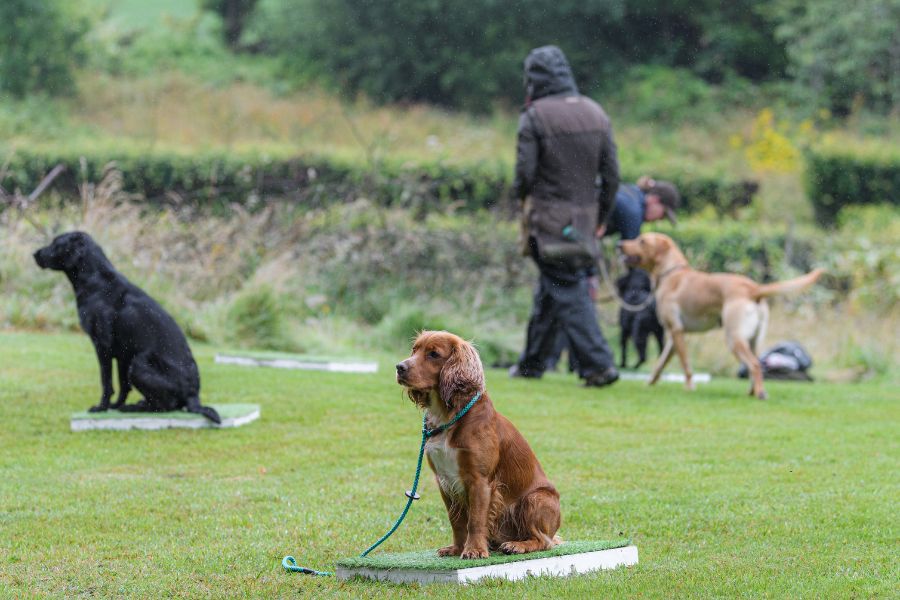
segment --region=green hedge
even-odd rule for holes
[[[284,152],[243,151],[239,152],[210,151],[190,153],[129,147],[121,148],[48,147],[44,148],[17,150],[13,155],[2,185],[8,190],[18,188],[27,193],[57,164],[63,163],[68,168],[53,185],[64,193],[76,193],[81,180],[99,181],[106,165],[113,161],[123,175],[125,191],[141,195],[150,201],[177,198],[187,202],[204,203],[223,201],[244,203],[259,194],[282,195],[307,203],[317,204],[336,199],[364,195],[383,203],[410,206],[426,203],[446,203],[462,201],[470,208],[490,207],[506,196],[508,177],[503,168],[480,164],[468,168],[438,164],[418,166],[386,162],[373,169],[360,162],[346,161],[336,157],[297,156]]]
[[[841,208],[849,205],[887,203],[900,207],[900,148],[874,145],[865,147],[844,145],[840,147],[825,146],[809,150],[806,156],[806,191],[814,207],[816,217],[820,224],[828,226],[833,225]]]
[[[202,204],[219,201],[244,203],[263,195],[281,195],[313,206],[338,199],[365,196],[385,205],[419,207],[452,205],[472,209],[509,206],[512,169],[504,162],[451,165],[442,163],[420,164],[388,160],[373,167],[362,161],[329,156],[297,156],[284,149],[273,151],[218,151],[186,152],[128,145],[88,147],[64,146],[31,147],[15,151],[2,184],[7,190],[20,189],[28,193],[56,164],[63,163],[68,169],[53,185],[64,193],[75,194],[82,180],[99,181],[106,165],[114,160],[123,175],[125,191],[138,194],[151,201],[169,199]],[[721,214],[750,203],[756,188],[744,182],[724,181],[716,177],[677,173],[666,175],[682,191],[684,212],[695,212],[709,205]],[[634,181],[640,174],[625,171],[622,181]]]

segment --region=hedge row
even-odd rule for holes
[[[825,146],[807,151],[806,191],[814,207],[816,217],[820,224],[828,226],[834,224],[840,209],[848,205],[886,203],[900,206],[900,150],[896,147],[838,147]]]
[[[364,195],[382,204],[420,207],[451,204],[468,209],[504,207],[510,203],[511,169],[503,163],[478,163],[468,166],[433,164],[414,164],[386,161],[373,167],[362,162],[322,156],[297,156],[286,153],[244,152],[209,152],[189,153],[141,148],[90,148],[49,147],[17,150],[12,156],[1,184],[9,191],[18,188],[27,194],[54,166],[61,163],[68,167],[53,185],[65,194],[75,194],[81,181],[98,182],[106,165],[113,161],[123,175],[125,191],[138,194],[149,200],[169,199],[201,204],[220,201],[245,203],[262,195],[279,195],[312,205]],[[720,215],[750,203],[756,190],[754,184],[693,175],[666,174],[682,191],[684,212],[695,212],[711,204]],[[634,181],[640,173],[626,173],[622,180]]]

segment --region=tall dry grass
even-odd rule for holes
[[[233,148],[274,144],[288,146],[299,152],[327,153],[376,160],[388,155],[423,162],[438,160],[451,163],[478,160],[510,162],[514,154],[515,122],[514,115],[501,115],[491,118],[476,118],[422,105],[402,107],[376,107],[361,99],[349,102],[315,89],[278,95],[262,87],[240,82],[219,86],[203,83],[177,72],[151,78],[112,78],[97,74],[85,75],[81,81],[82,99],[71,107],[72,119],[104,136],[185,148]]]
[[[424,105],[375,106],[363,98],[347,99],[313,88],[281,94],[251,83],[209,84],[175,71],[151,77],[125,78],[86,72],[80,80],[81,97],[68,107],[71,120],[93,135],[155,145],[185,148],[230,148],[282,146],[298,152],[325,153],[372,161],[388,158],[426,164],[437,161],[462,164],[489,161],[513,167],[518,112],[500,108],[490,116],[478,117]],[[628,106],[609,105],[610,112],[625,168],[635,169],[634,161],[655,165],[662,176],[669,170],[701,166],[706,172],[713,166],[735,178],[750,173],[742,151],[733,147],[729,140],[734,133],[746,129],[754,118],[750,112],[735,109],[727,115],[719,115],[707,126],[694,122],[663,126],[631,119]]]
[[[37,228],[12,209],[0,214],[0,327],[53,330],[78,328],[71,289],[63,275],[38,269],[30,255],[57,233],[78,228],[94,236],[120,271],[160,301],[193,338],[222,346],[238,345],[325,354],[394,353],[402,351],[417,327],[450,328],[478,341],[486,362],[511,360],[522,346],[535,271],[528,261],[517,255],[515,223],[491,215],[415,214],[409,211],[377,207],[364,200],[306,211],[283,202],[271,201],[252,213],[237,205],[213,213],[188,206],[154,206],[136,202],[121,190],[121,176],[111,165],[100,183],[83,183],[79,203],[50,198],[28,215]],[[895,308],[878,312],[852,300],[834,304],[834,296],[811,294],[800,299],[774,302],[768,342],[795,338],[808,348],[817,364],[815,375],[848,379],[897,372],[899,311]],[[726,349],[721,330],[688,337],[695,369],[731,376],[738,366]],[[616,306],[604,303],[600,308],[601,324],[616,348]]]
[[[58,273],[38,270],[30,254],[60,232],[79,229],[92,235],[123,274],[159,300],[194,339],[227,345],[246,345],[276,349],[325,353],[360,348],[377,351],[406,344],[415,328],[438,324],[503,339],[502,330],[517,329],[516,322],[527,309],[529,266],[515,255],[515,226],[489,215],[452,216],[436,214],[421,218],[408,211],[378,207],[363,199],[316,210],[304,210],[285,202],[269,202],[252,212],[238,205],[207,212],[191,206],[153,206],[136,202],[121,190],[121,174],[111,166],[97,185],[83,184],[78,204],[51,197],[25,219],[13,209],[0,213],[0,326],[43,329],[78,328],[69,282]],[[485,327],[462,317],[471,310],[485,318]]]

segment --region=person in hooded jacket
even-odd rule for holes
[[[596,231],[609,217],[619,182],[617,153],[609,118],[599,104],[579,93],[566,57],[556,46],[544,46],[531,51],[524,61],[526,100],[519,122],[514,192],[523,209],[523,250],[534,259],[540,274],[526,336],[526,347],[518,362],[509,370],[512,377],[541,377],[547,360],[553,349],[558,330],[564,331],[579,366],[579,374],[587,386],[604,386],[615,382],[619,378],[612,353],[600,329],[589,289],[589,281],[598,252]]]

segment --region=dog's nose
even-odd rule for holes
[[[623,245],[623,241],[621,240],[619,240],[616,245],[616,249],[620,251],[622,250]]]
[[[396,365],[396,370],[398,375],[403,375],[407,372],[408,368],[408,366],[404,363],[406,362],[401,362]]]

